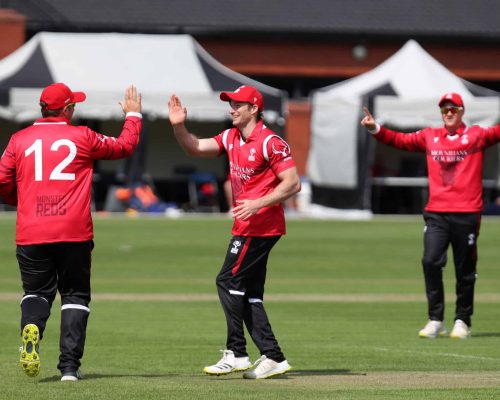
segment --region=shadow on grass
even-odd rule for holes
[[[311,370],[302,370],[292,369],[291,371],[284,374],[277,375],[268,379],[276,380],[285,379],[291,379],[304,376],[366,376],[368,373],[354,373],[349,370],[345,369],[333,369]],[[222,375],[219,376],[213,375],[212,376],[206,375],[207,379],[224,381],[223,380],[242,380],[242,375],[235,373],[232,374]]]
[[[333,369],[311,370],[295,370],[295,369],[287,373],[273,377],[272,379],[290,379],[295,377],[304,376],[366,376],[366,373],[355,373],[345,369]],[[82,380],[84,381],[101,379],[124,378],[169,378],[179,376],[186,376],[182,374],[168,373],[164,374],[85,374]],[[218,380],[231,380],[236,379],[241,380],[242,376],[238,374],[232,374],[217,376],[212,376],[200,374],[196,374],[196,377],[207,377],[207,379]],[[49,383],[59,381],[61,379],[60,375],[56,375],[39,380],[39,383]]]
[[[366,376],[368,373],[351,372],[350,370],[342,369],[324,369],[320,370],[293,370],[286,374],[292,377],[295,376],[338,376],[340,375],[345,376]]]
[[[168,374],[169,373],[165,374],[84,374],[82,379],[83,381],[99,379],[120,378],[163,378],[179,376],[179,374],[172,373]],[[39,380],[39,383],[44,383],[51,382],[60,381],[61,377],[60,375],[56,375]]]
[[[478,337],[476,338],[483,337],[500,337],[500,332],[473,332],[472,334],[472,338]]]

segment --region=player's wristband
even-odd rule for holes
[[[142,119],[142,114],[139,112],[127,112],[126,114],[126,118],[129,117],[137,117]]]
[[[377,122],[376,124],[375,129],[372,130],[368,130],[368,132],[373,135],[379,134],[378,133],[380,130],[380,126]]]

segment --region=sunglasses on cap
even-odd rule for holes
[[[448,114],[450,112],[454,115],[459,113],[459,111],[463,110],[463,107],[453,106],[449,106],[445,107],[441,107],[441,113],[444,115]]]

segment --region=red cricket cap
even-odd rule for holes
[[[442,97],[439,103],[439,107],[443,107],[442,106],[446,101],[448,101],[459,107],[464,107],[464,104],[461,96],[457,93],[447,93],[442,96]]]
[[[253,105],[257,105],[259,111],[263,111],[264,105],[262,94],[258,90],[252,86],[247,85],[243,85],[238,88],[233,92],[222,92],[220,95],[220,100],[229,102],[231,100],[239,102],[245,102],[249,103]]]
[[[45,107],[49,110],[56,110],[61,109],[71,103],[75,103],[82,102],[86,99],[86,94],[83,92],[72,92],[69,87],[62,83],[55,83],[46,87],[42,92],[40,98],[40,102],[44,102],[47,106]]]

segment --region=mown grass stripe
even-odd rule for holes
[[[265,301],[280,302],[317,302],[362,303],[366,302],[391,303],[424,302],[426,301],[423,294],[270,294],[265,296]],[[92,295],[93,301],[143,301],[141,302],[160,301],[188,302],[197,301],[218,301],[217,294],[193,294],[171,293],[97,293]],[[475,298],[477,302],[500,303],[500,294],[493,293],[475,294]],[[20,300],[22,296],[21,293],[0,293],[0,301],[5,301]]]

